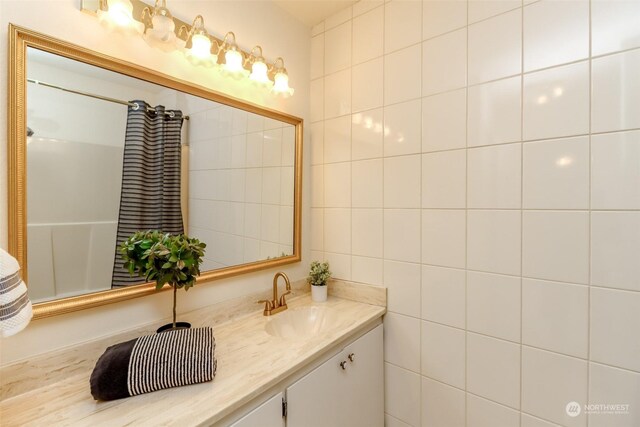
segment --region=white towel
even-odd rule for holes
[[[27,294],[27,288],[20,275],[20,267],[16,259],[0,248],[0,336],[7,337],[16,334],[26,327],[32,317],[32,306]]]

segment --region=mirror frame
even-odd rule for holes
[[[196,283],[201,284],[220,279],[301,261],[302,160],[303,119],[237,99],[192,83],[171,77],[153,70],[96,52],[13,24],[9,24],[8,67],[8,123],[8,252],[18,260],[22,270],[23,278],[28,284],[27,269],[26,142],[26,56],[28,47],[34,48],[160,85],[229,106],[284,122],[295,126],[293,255],[202,272]],[[144,296],[156,293],[155,284],[151,282],[122,289],[113,289],[33,304],[34,319],[38,319]]]

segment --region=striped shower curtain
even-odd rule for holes
[[[120,254],[120,245],[136,231],[157,230],[167,233],[180,234],[184,232],[180,195],[181,189],[181,129],[183,121],[182,111],[176,110],[167,110],[162,106],[155,107],[153,111],[147,112],[148,103],[142,101],[130,101],[134,106],[129,105],[124,149],[121,194],[114,264],[112,279],[112,289],[146,282],[143,278],[130,276],[128,271],[123,268],[123,261]]]

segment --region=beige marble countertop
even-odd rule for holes
[[[170,389],[108,402],[96,402],[89,392],[89,377],[95,362],[106,346],[138,336],[134,332],[58,352],[50,357],[40,356],[38,362],[25,361],[2,369],[5,376],[2,382],[4,400],[0,401],[0,423],[3,427],[40,425],[55,426],[70,425],[77,426],[174,425],[185,426],[214,424],[287,378],[331,348],[364,331],[376,323],[386,310],[386,290],[382,288],[375,289],[344,283],[335,287],[333,294],[324,305],[334,309],[337,316],[335,329],[302,340],[291,340],[274,337],[266,333],[265,324],[271,319],[262,315],[262,311],[255,311],[218,322],[211,313],[211,308],[200,309],[180,317],[196,326],[213,326],[216,340],[217,375],[212,382]],[[313,304],[307,292],[288,301],[289,308]],[[17,374],[16,369],[30,372]]]

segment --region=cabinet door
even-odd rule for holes
[[[287,427],[324,427],[340,425],[339,416],[343,411],[342,395],[343,385],[347,372],[340,367],[342,352],[327,361],[292,385],[287,388],[287,414],[286,421]]]
[[[343,387],[344,398],[343,417],[339,424],[343,426],[356,427],[382,427],[384,423],[384,376],[383,353],[383,326],[380,325],[374,329],[346,347],[342,354],[347,363],[345,372],[347,377]],[[352,361],[348,355],[352,355]]]
[[[281,392],[274,396],[233,424],[231,427],[284,427],[285,423],[285,419],[282,415],[282,405],[283,393]]]

